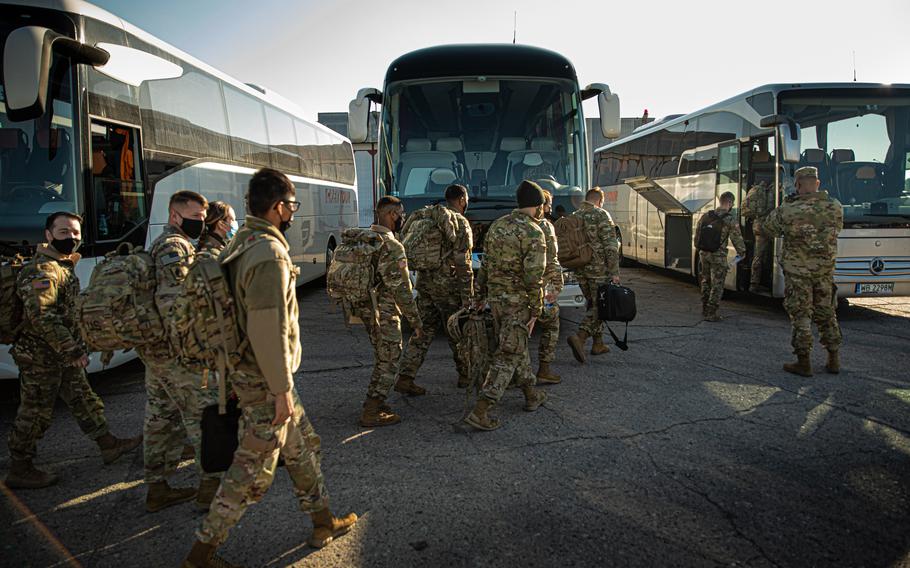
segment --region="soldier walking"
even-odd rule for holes
[[[239,228],[233,208],[228,204],[222,201],[213,201],[208,203],[205,219],[205,228],[197,246],[197,251],[207,251],[214,255],[218,255],[232,238]]]
[[[332,515],[320,465],[320,441],[307,417],[295,388],[293,375],[301,363],[299,311],[296,295],[297,268],[293,264],[284,234],[291,224],[294,212],[299,208],[294,186],[286,176],[274,170],[262,169],[249,182],[248,213],[244,225],[224,251],[225,257],[245,248],[228,267],[231,289],[236,302],[239,327],[250,344],[229,380],[242,408],[238,447],[197,536],[197,540],[183,564],[184,568],[222,567],[228,565],[214,553],[226,539],[229,531],[240,519],[248,506],[259,501],[271,486],[280,454],[291,478],[300,509],[310,514],[315,529],[307,544],[320,549],[349,530],[358,518],[353,513],[339,519]]]
[[[695,242],[699,251],[700,273],[700,286],[703,309],[703,318],[710,322],[717,322],[723,319],[719,312],[719,306],[724,290],[724,284],[729,267],[727,256],[728,244],[731,239],[738,255],[745,256],[746,248],[738,223],[730,213],[734,203],[735,198],[732,192],[726,192],[721,195],[719,207],[702,216],[696,228]]]
[[[448,187],[445,193],[446,205],[432,205],[409,215],[401,232],[403,244],[412,270],[415,265],[415,255],[421,253],[418,249],[429,244],[431,249],[430,254],[435,257],[427,264],[438,264],[435,268],[417,271],[416,287],[417,297],[417,307],[423,326],[423,334],[410,337],[401,359],[398,379],[395,386],[397,392],[413,395],[423,395],[427,391],[414,383],[414,379],[425,358],[437,329],[444,326],[450,316],[462,307],[469,307],[473,302],[473,271],[471,263],[473,240],[470,224],[464,216],[469,200],[467,189],[463,186],[455,184]],[[468,382],[467,363],[461,360],[454,339],[448,338],[456,365],[459,387],[466,387]],[[417,228],[425,222],[429,235]]]
[[[201,468],[201,415],[205,407],[217,403],[217,393],[212,383],[203,388],[202,375],[184,368],[165,342],[136,349],[146,368],[146,383],[147,399],[145,415],[144,438],[145,481],[148,486],[146,511],[153,512],[195,498],[199,509],[207,509],[220,482],[220,474],[205,473]],[[162,319],[167,320],[195,256],[195,241],[202,234],[208,202],[202,195],[191,191],[177,191],[169,200],[169,219],[160,236],[151,244],[150,253],[155,263],[157,285],[155,295],[156,306]],[[194,448],[200,480],[198,491],[191,488],[171,488],[166,479],[175,472],[185,437]]]
[[[821,342],[828,351],[826,371],[835,375],[840,370],[839,353],[842,338],[835,311],[836,297],[834,279],[838,235],[843,227],[843,209],[839,201],[820,190],[817,168],[809,166],[798,169],[795,173],[796,195],[789,197],[777,208],[770,213],[762,225],[769,237],[784,237],[781,261],[785,279],[785,293],[784,306],[791,320],[792,332],[791,344],[798,361],[782,365],[785,371],[807,377],[812,375],[810,355],[813,341],[811,327],[813,321],[818,328]]]
[[[498,346],[479,397],[471,413],[465,418],[465,422],[479,430],[494,430],[500,426],[499,420],[488,414],[489,409],[500,400],[513,377],[519,381],[526,400],[525,410],[534,411],[547,400],[546,393],[535,388],[535,376],[531,374],[527,340],[543,310],[543,279],[546,267],[546,237],[537,222],[543,218],[544,195],[542,190],[536,183],[525,180],[519,186],[516,193],[518,208],[491,223],[485,238],[485,256],[479,283],[480,293],[486,297],[491,307],[498,341]]]
[[[540,340],[538,352],[539,365],[536,375],[538,384],[557,384],[561,382],[561,377],[550,369],[550,364],[555,360],[556,348],[559,338],[560,320],[560,312],[557,299],[564,286],[564,281],[561,267],[558,260],[558,247],[555,229],[549,218],[552,211],[552,194],[544,189],[544,217],[537,222],[545,236],[546,246],[546,266],[544,276],[544,306],[536,325],[540,330]]]
[[[575,270],[579,285],[587,302],[587,312],[575,335],[569,337],[568,342],[577,361],[583,364],[586,360],[585,345],[588,338],[593,338],[591,355],[599,355],[609,352],[609,348],[604,344],[603,337],[604,324],[598,317],[596,301],[597,289],[611,281],[615,284],[620,284],[619,270],[618,243],[615,226],[609,213],[603,209],[604,192],[596,186],[588,191],[584,200],[573,214],[583,219],[587,242],[592,249],[592,260],[586,265]]]
[[[767,291],[761,284],[761,279],[764,266],[769,253],[770,239],[762,229],[762,224],[765,218],[773,208],[774,198],[766,181],[762,181],[749,190],[742,204],[742,213],[745,218],[751,219],[754,239],[753,254],[751,263],[749,292],[758,294]]]
[[[104,412],[104,405],[89,384],[84,370],[89,361],[85,345],[80,337],[75,317],[75,303],[80,287],[74,268],[81,257],[76,251],[81,243],[81,216],[66,212],[56,212],[47,217],[45,235],[47,243],[39,245],[33,261],[22,268],[16,283],[18,296],[23,303],[24,321],[11,351],[20,373],[20,404],[8,440],[11,459],[10,471],[5,482],[10,488],[41,488],[57,483],[58,476],[38,469],[33,465],[38,443],[50,426],[55,402],[58,396],[66,403],[83,433],[98,444],[104,464],[109,464],[141,443],[142,438],[119,439],[110,434]]]

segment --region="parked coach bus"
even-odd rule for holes
[[[693,241],[694,229],[701,215],[715,207],[721,194],[730,190],[737,196],[734,213],[740,224],[751,255],[727,274],[726,289],[748,290],[753,243],[751,222],[741,217],[738,209],[749,188],[762,182],[774,189],[777,203],[794,190],[793,173],[801,166],[818,167],[821,187],[844,205],[844,229],[839,235],[835,277],[838,298],[910,294],[910,85],[838,84],[766,85],[690,114],[642,127],[630,136],[595,151],[595,183],[606,191],[608,208],[621,231],[621,250],[624,258],[697,276],[696,252]],[[783,274],[778,261],[781,242],[778,238],[763,265],[762,283],[775,298],[784,296]],[[735,252],[731,244],[727,251],[732,262]]]
[[[302,205],[288,234],[293,261],[301,268],[299,283],[324,275],[327,256],[345,228],[358,224],[352,147],[347,139],[304,119],[294,105],[256,86],[246,85],[202,63],[90,3],[68,0],[0,3],[0,45],[2,49],[0,108],[0,245],[5,253],[31,253],[44,238],[44,220],[52,211],[72,211],[84,216],[82,259],[76,270],[84,286],[99,258],[122,242],[148,246],[167,222],[167,200],[176,190],[189,189],[231,204],[241,220],[245,214],[244,197],[250,175],[263,165],[281,170],[293,180]],[[18,374],[5,345],[0,352],[0,377],[14,377]],[[90,371],[100,368],[95,356]],[[128,357],[120,354],[114,363]]]
[[[483,237],[490,222],[516,208],[515,189],[523,179],[534,179],[554,194],[554,207],[572,213],[590,183],[582,100],[597,96],[605,136],[616,137],[619,133],[619,98],[604,84],[593,84],[581,90],[572,63],[560,54],[539,48],[514,44],[494,45],[441,45],[408,53],[393,61],[386,72],[383,90],[361,89],[350,105],[348,136],[356,143],[367,140],[370,105],[381,104],[380,137],[375,170],[377,194],[398,196],[409,213],[428,204],[443,202],[444,189],[453,182],[468,186],[472,198],[467,214],[473,228],[476,260],[483,251]],[[582,294],[567,272],[567,285],[558,302],[567,306],[585,305]]]

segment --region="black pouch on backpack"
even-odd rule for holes
[[[628,334],[628,323],[636,317],[637,310],[634,291],[624,286],[609,283],[598,287],[597,302],[598,318],[604,322],[617,321],[626,323],[624,338],[620,340],[607,323],[607,328],[617,347],[624,351],[628,350],[627,338]]]
[[[201,437],[202,469],[207,473],[214,473],[226,471],[230,466],[233,460],[234,454],[238,446],[238,433],[241,410],[238,405],[238,400],[232,397],[227,400],[226,411],[224,415],[219,414],[217,404],[206,407],[203,411],[201,422],[202,433]]]

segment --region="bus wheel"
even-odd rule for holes
[[[332,262],[336,245],[334,238],[330,238],[326,248],[325,259],[325,269],[327,274]]]

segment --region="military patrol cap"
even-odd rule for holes
[[[818,179],[818,168],[811,166],[806,166],[800,168],[796,170],[794,179],[797,181],[802,178],[813,178]]]
[[[516,193],[516,197],[519,208],[534,207],[540,206],[544,203],[545,199],[543,191],[539,185],[534,182],[524,179],[518,187]]]

